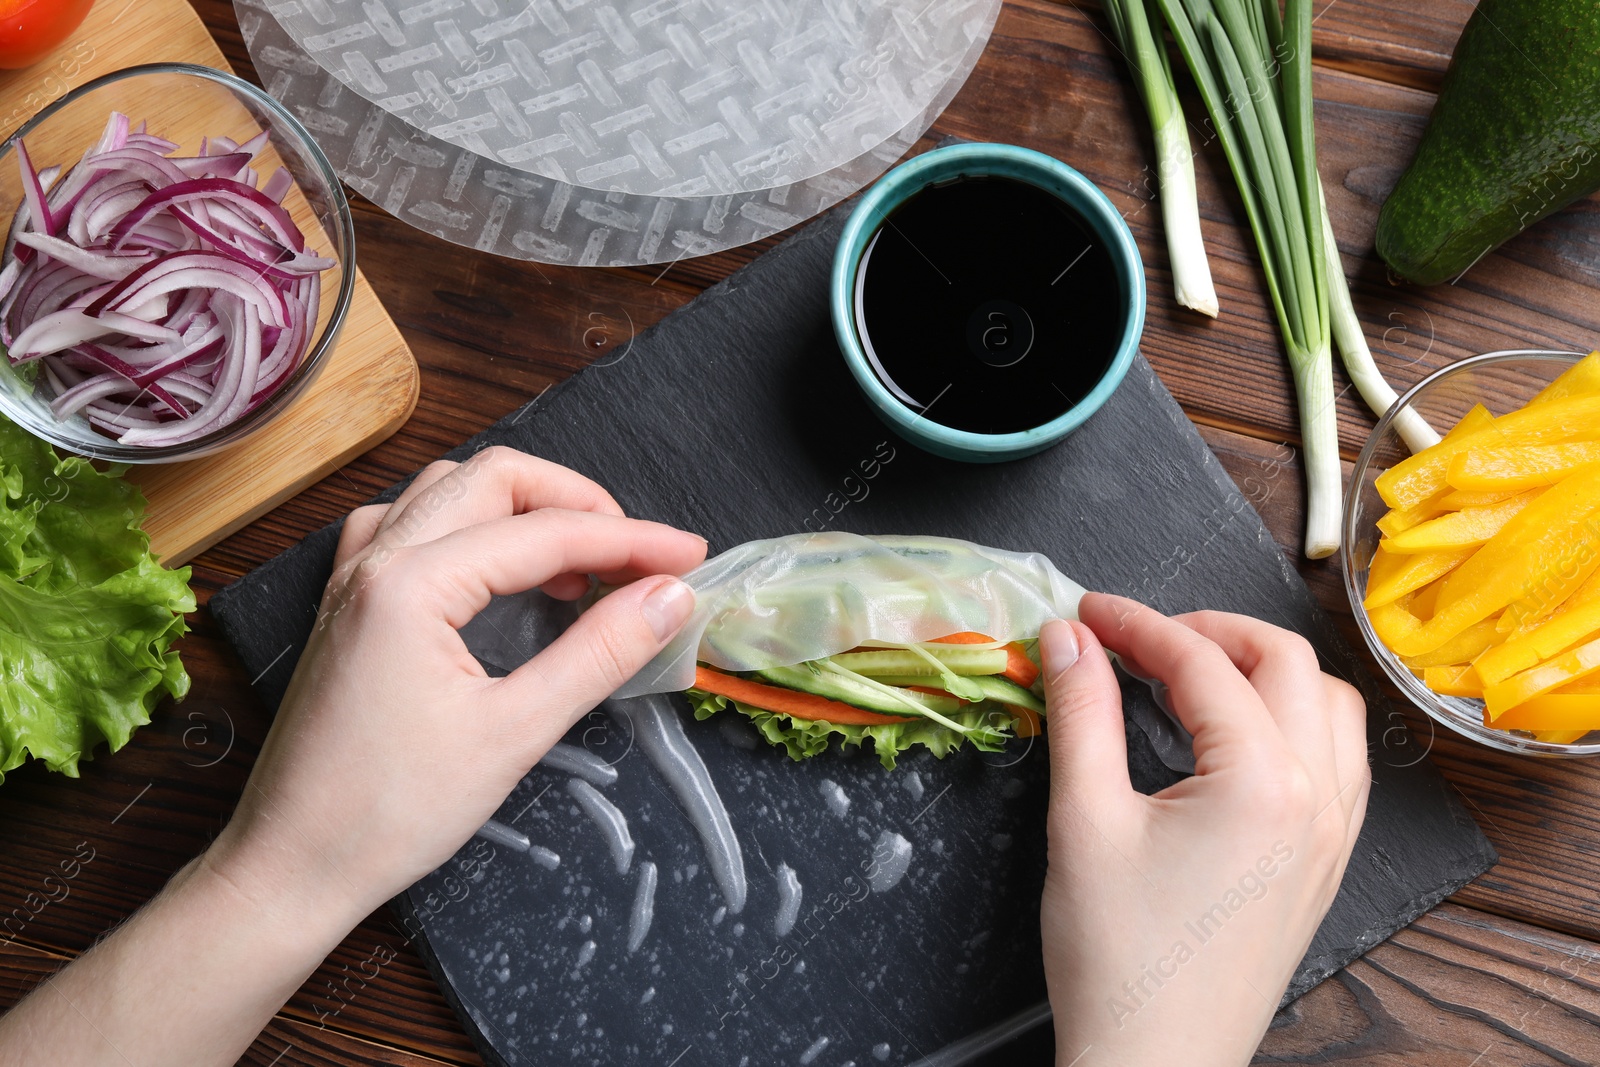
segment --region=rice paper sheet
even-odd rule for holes
[[[790,665],[841,653],[868,641],[908,643],[929,641],[957,632],[976,631],[1002,641],[1035,638],[1046,620],[1075,617],[1084,588],[1060,572],[1044,554],[1003,551],[955,539],[923,536],[870,536],[824,531],[749,542],[714,557],[684,577],[698,598],[693,615],[672,642],[615,694],[620,698],[691,688],[697,660],[734,673]]]

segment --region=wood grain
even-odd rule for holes
[[[231,450],[190,462],[137,468],[129,476],[143,487],[150,504],[145,524],[155,553],[170,564],[180,564],[397,431],[415,407],[421,384],[415,359],[359,269],[348,315],[324,370],[283,415]],[[0,129],[10,130],[68,90],[103,74],[135,64],[163,61],[186,62],[227,69],[227,61],[187,0],[105,0],[94,7],[81,29],[37,65],[22,72],[0,72]],[[232,115],[220,114],[215,100],[171,102],[160,110],[168,124],[159,131],[188,145],[216,122],[231,129],[250,124],[242,106]],[[318,223],[297,188],[288,206],[304,232],[315,235]],[[331,319],[336,282],[331,274],[324,277],[321,326]],[[132,90],[120,105],[137,111],[144,100]]]
[[[1512,758],[1439,733],[1432,753],[1501,852],[1502,862],[1472,887],[1304,998],[1266,1035],[1257,1062],[1358,1065],[1595,1062],[1595,964],[1600,957],[1600,839],[1592,764]],[[1317,595],[1356,641],[1335,562],[1307,563],[1297,552],[1302,504],[1291,397],[1243,217],[1212,145],[1199,158],[1201,204],[1226,312],[1211,325],[1172,312],[1165,249],[1142,173],[1151,152],[1125,70],[1107,54],[1094,5],[1021,0],[1006,5],[989,52],[921,148],[948,134],[1021,143],[1053,152],[1089,173],[1128,214],[1150,272],[1151,316],[1144,348]],[[355,216],[363,264],[422,366],[422,401],[402,431],[195,558],[201,599],[591,361],[620,357],[632,336],[773,242],[659,269],[584,271],[490,259],[414,231],[358,199]],[[1452,288],[1392,287],[1369,247],[1378,205],[1410,153],[1471,3],[1457,0],[1394,5],[1375,0],[1317,0],[1318,128],[1324,174],[1358,307],[1381,364],[1401,383],[1464,353],[1537,342],[1583,345],[1596,331],[1595,273],[1600,227],[1593,202],[1583,202],[1518,238]],[[19,944],[0,948],[0,995],[6,1004],[139,905],[223,825],[271,721],[203,611],[183,649],[196,686],[188,703],[162,708],[122,753],[87,763],[76,782],[24,767],[0,786],[0,921],[82,840],[102,849],[71,896],[30,919]],[[419,960],[405,945],[372,983],[317,1031],[328,989],[394,930],[381,912],[357,929],[289,1004],[245,1061],[291,1063],[478,1062]],[[236,70],[251,74],[229,0],[192,0]],[[1360,445],[1371,420],[1347,395],[1339,407],[1346,454]],[[1426,732],[1426,720],[1402,712],[1407,729]],[[148,0],[100,0],[106,12]]]
[[[1279,1016],[1259,1049],[1255,1062],[1354,1065],[1425,1063],[1439,1067],[1485,1067],[1489,1065],[1592,1064],[1600,1060],[1600,962],[1592,944],[1452,905],[1444,904],[1386,942]]]

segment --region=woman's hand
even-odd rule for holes
[[[1051,758],[1048,870],[1042,912],[1046,975],[1057,1034],[1058,1063],[1088,1065],[1179,1063],[1202,1067],[1247,1064],[1338,887],[1364,815],[1369,783],[1363,702],[1352,687],[1321,672],[1313,649],[1301,637],[1252,618],[1208,611],[1170,619],[1130,600],[1091,593],[1080,604],[1080,623],[1049,622],[1041,635]],[[1193,736],[1197,774],[1151,797],[1135,792],[1129,781],[1119,687],[1103,648],[1116,652],[1132,672],[1166,683],[1172,708]]]
[[[578,718],[645,664],[680,627],[692,608],[692,592],[674,577],[705,558],[702,538],[657,524],[627,519],[605,490],[569,470],[497,447],[461,464],[432,464],[392,505],[359,509],[347,521],[314,633],[231,821],[206,852],[179,872],[152,903],[0,1019],[0,1063],[221,1065],[235,1063],[270,1017],[362,917],[447,858],[488,819],[527,770]],[[590,574],[624,587],[604,598],[535,658],[504,679],[488,679],[456,632],[496,595],[536,588],[570,600],[585,592]]]
[[[434,463],[392,505],[361,508],[347,520],[315,630],[231,822],[207,859],[236,882],[297,898],[310,891],[322,910],[337,900],[352,922],[444,861],[487,820],[526,772],[573,723],[653,657],[692,611],[693,593],[674,577],[704,560],[704,539],[660,524],[629,519],[602,488],[572,471],[512,450],[491,447],[463,464]],[[456,632],[496,595],[537,588],[570,600],[586,591],[590,573],[624,586],[592,607],[557,641],[507,678],[488,678]]]

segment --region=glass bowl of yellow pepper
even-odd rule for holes
[[[1346,495],[1342,558],[1346,589],[1365,641],[1394,684],[1432,719],[1465,736],[1504,751],[1550,756],[1600,755],[1600,354],[1518,349],[1464,359],[1429,376],[1412,388],[1380,419],[1356,463]],[[1412,454],[1394,423],[1408,409],[1445,435],[1438,444]]]

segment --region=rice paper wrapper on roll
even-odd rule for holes
[[[652,661],[614,694],[621,698],[689,689],[693,684],[697,660],[734,673],[796,664],[845,652],[869,641],[921,643],[959,632],[979,632],[1000,641],[1034,639],[1045,622],[1058,618],[1075,619],[1084,588],[1060,572],[1043,554],[1010,552],[954,539],[923,536],[871,536],[824,531],[749,542],[714,557],[683,578],[696,593],[696,609],[682,630]]]

